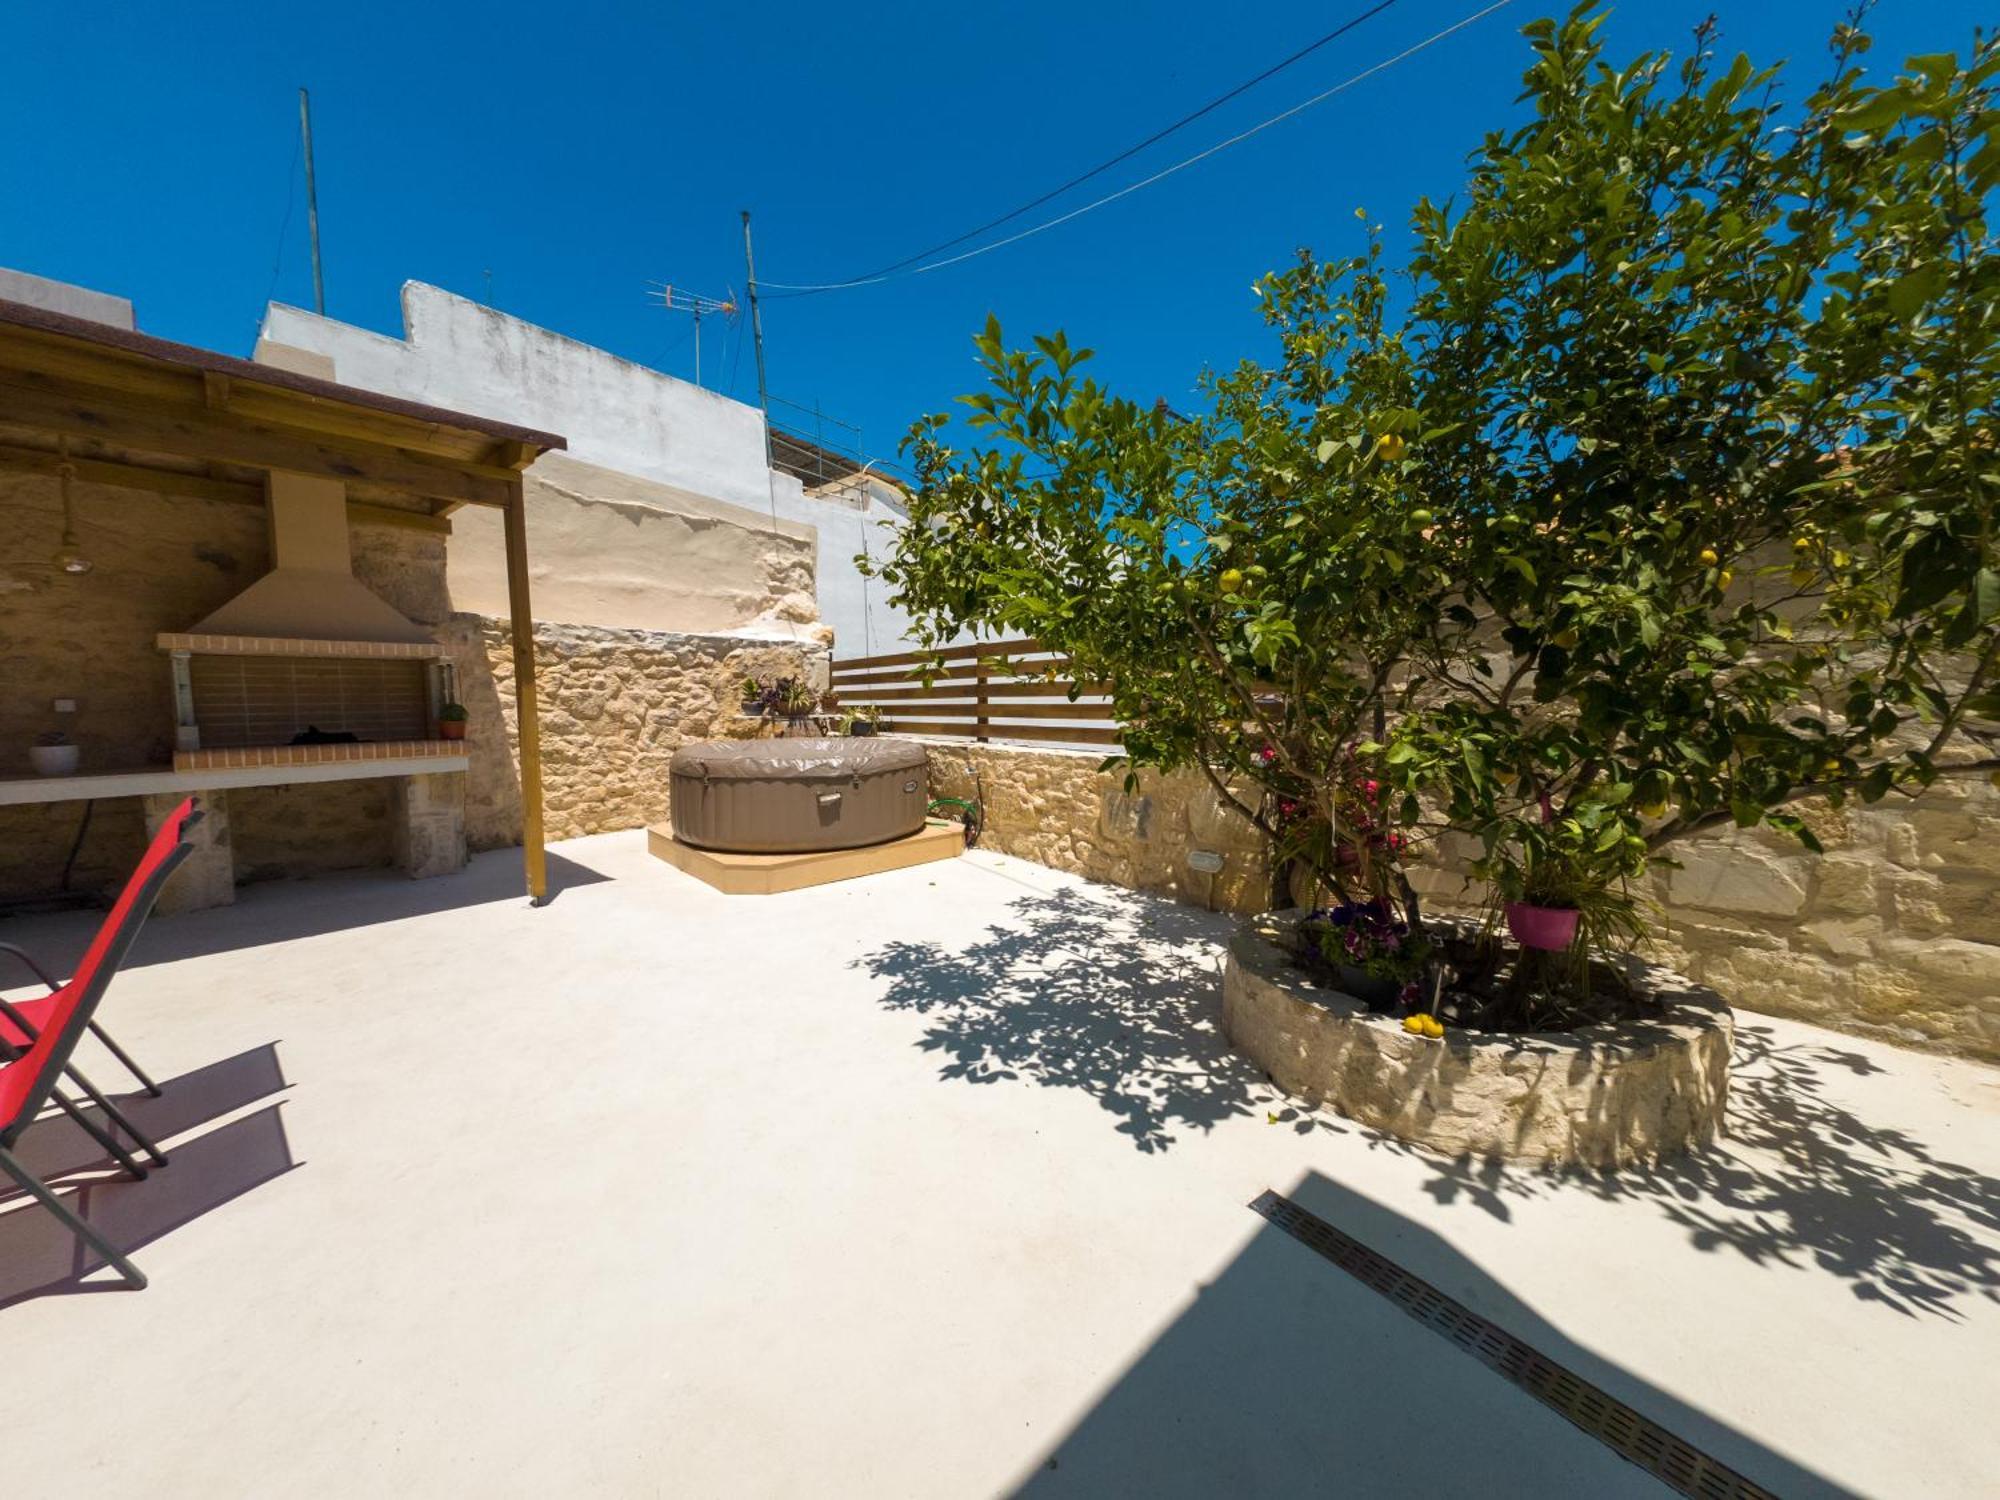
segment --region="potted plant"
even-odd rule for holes
[[[49,731],[38,736],[36,741],[29,749],[29,757],[34,770],[41,776],[66,776],[76,773],[79,761],[79,747],[72,743],[62,731]]]
[[[873,707],[859,707],[846,712],[842,721],[842,733],[851,737],[869,737],[878,734],[879,710]]]
[[[1521,947],[1544,952],[1568,951],[1580,940],[1593,947],[1624,947],[1644,933],[1627,883],[1645,872],[1648,861],[1644,840],[1629,828],[1619,806],[1585,799],[1571,812],[1557,816],[1551,808],[1539,818],[1504,819],[1505,842],[1476,867],[1492,884],[1507,928]]]
[[[818,692],[801,677],[788,676],[777,680],[767,696],[776,712],[796,725],[804,721],[817,710],[820,700]]]
[[[1387,898],[1345,902],[1310,912],[1298,927],[1308,966],[1323,968],[1339,989],[1361,1001],[1372,1012],[1384,1012],[1415,1003],[1422,994],[1422,979],[1433,954],[1432,942],[1421,932],[1413,931]]]
[[[449,741],[459,741],[465,739],[469,715],[468,711],[461,703],[449,702],[441,707],[438,713],[438,727],[440,738]]]
[[[740,685],[740,710],[746,717],[761,718],[767,707],[767,689],[755,677],[745,676]]]

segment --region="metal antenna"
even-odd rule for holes
[[[741,214],[746,262],[747,284],[746,293],[750,311],[761,410],[765,420],[767,456],[767,467],[770,463],[773,453],[764,347],[752,244],[750,211],[744,209]]]
[[[694,330],[694,384],[701,386],[701,327],[704,316],[717,313],[733,320],[738,310],[733,295],[720,299],[707,296],[665,283],[649,283],[655,289],[648,294],[669,310],[692,313]]]
[[[319,229],[316,199],[316,182],[308,91],[302,86],[299,91],[303,155],[308,203],[309,232],[316,313],[324,317],[325,307]]]

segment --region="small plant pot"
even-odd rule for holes
[[[29,747],[29,757],[33,768],[40,776],[55,777],[72,775],[78,770],[80,747],[73,744],[52,745],[37,745]]]
[[[1399,981],[1371,976],[1361,969],[1345,964],[1335,966],[1339,990],[1358,1000],[1372,1013],[1382,1013],[1395,1009],[1403,987]]]
[[[451,721],[439,721],[438,727],[439,738],[446,741],[462,741],[466,738],[467,722],[463,720]]]
[[[851,725],[848,732],[850,737],[871,737],[877,734],[876,724],[871,723],[857,722]]]
[[[1505,918],[1510,933],[1523,948],[1554,952],[1568,949],[1575,940],[1580,913],[1574,908],[1536,906],[1525,902],[1508,902],[1505,907]]]

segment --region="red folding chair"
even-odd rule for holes
[[[0,942],[0,952],[14,956],[51,992],[37,999],[9,1002],[0,998],[0,1058],[25,1050],[48,1023],[62,987],[30,953],[15,944]],[[132,920],[135,894],[149,866],[143,858],[126,882],[118,900],[96,934],[78,972],[101,956],[112,940],[121,920]],[[163,846],[171,848],[199,813],[193,813],[194,799],[189,797],[164,820],[149,846],[147,857]],[[160,1097],[161,1089],[96,1021],[92,1021],[88,1029],[154,1098]]]
[[[34,1001],[40,1025],[18,1006],[10,1019],[27,1046],[10,1045],[11,1058],[0,1063],[0,1170],[106,1259],[135,1288],[145,1287],[146,1279],[126,1257],[72,1211],[13,1155],[18,1138],[51,1100],[109,1150],[116,1162],[137,1179],[147,1174],[115,1138],[57,1090],[57,1081],[66,1070],[99,1107],[161,1166],[167,1159],[97,1090],[70,1067],[70,1059],[112,979],[168,879],[193,850],[184,832],[199,817],[190,798],[165,820],[72,978],[45,1000]]]

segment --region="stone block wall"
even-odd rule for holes
[[[1827,852],[1817,857],[1769,830],[1731,831],[1675,851],[1680,866],[1654,882],[1662,907],[1660,946],[1665,960],[1749,1009],[1791,1016],[1851,1031],[2000,1062],[2000,793],[1981,779],[1941,780],[1917,799],[1815,811],[1811,821]]]
[[[1645,955],[1721,992],[1733,1005],[1911,1045],[2000,1062],[2000,792],[1981,779],[1943,780],[1919,798],[1843,809],[1803,808],[1827,852],[1819,857],[1771,830],[1725,830],[1690,841],[1650,883],[1657,936]],[[987,821],[981,846],[1100,880],[1245,914],[1270,906],[1270,872],[1259,834],[1221,803],[1200,775],[1142,773],[1137,791],[1125,793],[1122,772],[1097,772],[1098,754],[929,741],[932,794],[982,798]],[[1447,845],[1414,872],[1417,886],[1440,911],[1477,912],[1485,897],[1462,873],[1474,849]],[[1223,852],[1224,871],[1211,878],[1186,867],[1191,847]]]
[[[1817,856],[1772,829],[1722,829],[1668,850],[1677,867],[1656,871],[1645,890],[1655,937],[1643,954],[1721,992],[1733,1005],[1911,1045],[2000,1062],[2000,792],[1981,779],[1942,780],[1919,797],[1837,809],[1810,802],[1799,807],[1827,851]],[[1445,910],[1470,911],[1484,899],[1459,873],[1473,850],[1446,846],[1417,877],[1418,887]]]
[[[1028,749],[989,744],[927,741],[932,795],[980,799],[986,816],[980,846],[1088,877],[1221,910],[1250,914],[1270,907],[1271,872],[1260,834],[1225,804],[1199,772],[1141,774],[1133,791],[1125,790],[1123,771],[1098,771],[1102,752]],[[1186,856],[1196,848],[1222,854],[1224,867],[1212,876],[1189,868]]]

